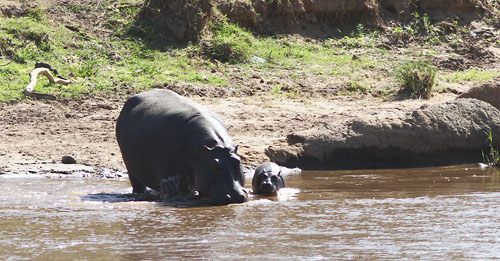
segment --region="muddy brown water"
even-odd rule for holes
[[[184,258],[225,259],[411,259],[487,259],[500,257],[500,171],[494,169],[482,170],[473,165],[419,169],[304,172],[300,175],[286,177],[288,188],[281,191],[277,198],[253,198],[247,203],[216,207],[198,206],[141,200],[130,196],[131,189],[127,178],[114,179],[29,175],[0,175],[0,260],[160,260]]]

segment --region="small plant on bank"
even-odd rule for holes
[[[364,48],[370,48],[375,47],[376,40],[378,39],[380,32],[374,30],[370,31],[362,24],[357,24],[356,29],[351,32],[350,35],[351,36],[347,35],[342,38],[334,40],[329,41],[335,46],[351,49]]]
[[[437,68],[428,62],[426,61],[410,61],[402,64],[396,71],[396,76],[397,80],[401,83],[401,87],[400,92],[408,95],[413,98],[423,98],[427,99],[431,97],[431,93],[433,88],[435,84],[435,79],[437,72]]]
[[[415,30],[409,26],[399,26],[392,29],[392,36],[395,40],[404,41],[412,40],[415,35]]]
[[[490,128],[487,134],[488,135],[486,141],[488,144],[488,149],[489,151],[486,155],[483,150],[482,152],[483,162],[488,165],[500,167],[500,153],[498,147],[496,150],[494,147],[494,142],[492,132]]]
[[[248,32],[236,25],[223,21],[216,25],[214,25],[213,36],[210,38],[202,40],[200,45],[202,54],[208,58],[217,60],[221,62],[233,64],[241,63],[247,61],[250,57],[253,44],[255,39],[252,34]]]
[[[439,28],[431,22],[429,16],[426,14],[420,14],[415,12],[411,14],[411,20],[405,25],[400,25],[393,28],[390,34],[392,40],[399,42],[406,43],[417,40],[422,40],[427,43],[432,45],[440,43],[439,33],[438,35]]]
[[[38,22],[43,22],[44,18],[44,14],[43,10],[39,7],[37,5],[37,7],[30,9],[27,14],[28,17]]]

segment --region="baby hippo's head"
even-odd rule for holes
[[[281,169],[276,163],[267,162],[260,165],[256,168],[255,173],[253,177],[252,184],[253,193],[260,195],[275,195],[279,189],[285,187],[285,182],[281,174]]]

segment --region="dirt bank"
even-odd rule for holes
[[[500,136],[500,111],[488,103],[475,99],[461,99],[435,104],[424,104],[418,108],[406,108],[394,111],[388,111],[382,108],[374,114],[355,118],[341,124],[327,123],[322,126],[315,126],[306,130],[295,132],[288,136],[286,143],[278,143],[266,150],[266,154],[275,162],[282,165],[312,169],[360,169],[426,167],[483,162],[482,153],[490,153],[489,145],[486,141],[489,132],[495,137]],[[493,147],[499,147],[500,143],[495,138]]]
[[[173,38],[180,41],[198,41],[206,31],[207,24],[219,20],[224,16],[234,23],[261,34],[272,35],[283,33],[290,34],[298,34],[309,37],[326,37],[337,34],[343,30],[350,31],[360,24],[369,27],[387,30],[391,30],[393,26],[407,24],[412,18],[412,14],[427,14],[433,23],[452,20],[465,24],[483,17],[494,16],[496,5],[490,1],[476,0],[472,1],[450,0],[439,0],[435,1],[421,0],[402,1],[386,0],[342,0],[338,1],[318,0],[277,0],[273,1],[257,0],[237,0],[233,1],[219,0],[176,0],[167,2],[160,0],[151,0],[145,4],[141,20],[153,25],[157,31],[157,36],[164,39]]]
[[[14,104],[0,104],[0,144],[0,168],[21,162],[60,162],[63,155],[73,155],[79,163],[95,166],[124,168],[114,132],[116,119],[126,97],[106,97],[79,101],[53,102],[36,101]],[[233,138],[240,146],[239,151],[245,165],[255,165],[268,159],[264,150],[276,142],[284,141],[288,134],[332,123],[341,125],[346,122],[355,119],[369,118],[382,112],[388,115],[409,108],[417,108],[426,103],[439,103],[456,98],[454,94],[443,94],[426,101],[416,100],[388,102],[378,98],[367,97],[361,98],[339,97],[335,99],[296,100],[267,97],[235,97],[223,99],[192,97],[197,101],[220,114],[225,121]]]

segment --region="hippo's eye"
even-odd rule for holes
[[[217,170],[220,170],[221,169],[220,160],[218,159],[214,159],[212,162],[213,167]]]

